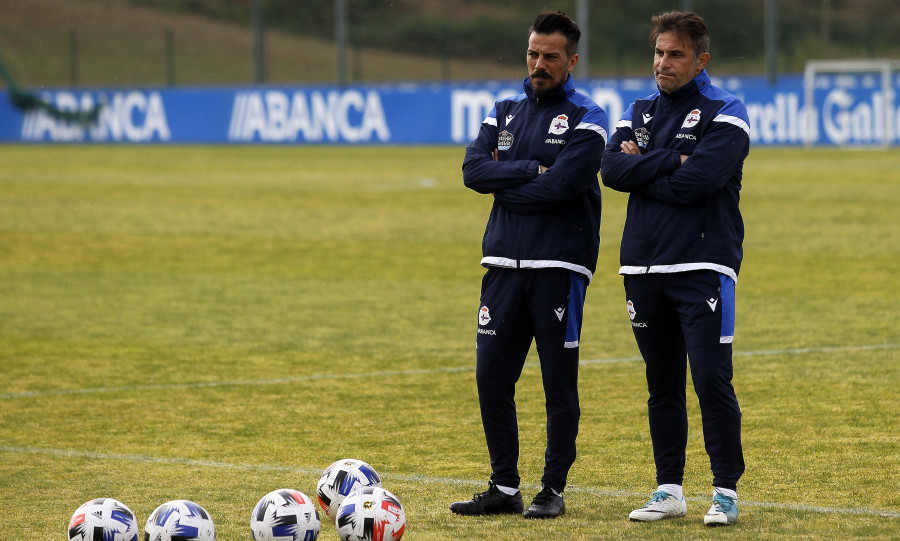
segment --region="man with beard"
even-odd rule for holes
[[[476,337],[476,377],[482,421],[492,469],[487,491],[474,495],[472,500],[453,503],[450,510],[460,515],[515,514],[524,512],[518,468],[519,449],[515,389],[533,339],[539,354],[547,418],[547,440],[541,490],[524,513],[525,518],[554,518],[565,513],[563,494],[569,470],[574,461],[580,412],[577,386],[580,334],[585,292],[597,265],[601,202],[597,175],[607,135],[607,117],[604,111],[585,95],[577,92],[570,74],[577,64],[580,29],[562,12],[542,12],[529,30],[527,57],[528,74],[522,94],[497,101],[483,123],[477,138],[468,146],[462,167],[465,186],[494,200],[483,239],[481,264],[487,268],[482,283]]]

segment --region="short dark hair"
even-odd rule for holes
[[[537,16],[529,30],[529,37],[532,33],[536,33],[549,35],[560,31],[567,39],[566,53],[570,57],[577,52],[578,43],[581,36],[581,32],[576,23],[568,16],[564,12],[558,11],[544,11]]]
[[[695,59],[704,53],[709,53],[710,35],[703,18],[693,12],[671,11],[651,17],[652,28],[650,35],[651,46],[655,47],[657,39],[661,33],[674,32],[692,44],[694,51]]]

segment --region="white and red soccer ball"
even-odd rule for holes
[[[112,498],[98,498],[87,501],[78,508],[71,518],[67,529],[69,541],[138,541],[140,530],[134,514],[125,504]]]
[[[336,525],[339,537],[343,541],[399,541],[404,533],[406,525],[406,519],[404,510],[399,500],[389,491],[381,487],[366,487],[357,490],[343,499],[337,512]]]
[[[313,501],[304,493],[291,489],[279,489],[266,494],[257,504],[251,516],[251,530],[255,541],[315,541],[320,533],[321,525],[317,509]]]

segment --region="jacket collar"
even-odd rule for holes
[[[672,101],[677,101],[694,96],[707,88],[711,83],[710,78],[706,70],[704,68],[694,79],[671,94],[665,92],[659,89],[661,95]]]
[[[569,74],[568,78],[562,86],[558,87],[546,98],[541,103],[552,103],[566,99],[575,92],[574,78]],[[530,100],[535,101],[535,97],[533,88],[530,82],[530,78],[526,77],[523,82],[524,91]]]

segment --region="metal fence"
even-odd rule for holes
[[[526,31],[537,12],[548,6],[547,0],[507,3],[479,0],[445,0],[441,2],[366,0],[85,0],[0,0],[0,58],[23,86],[76,86],[141,85],[180,86],[271,83],[355,83],[501,79],[523,76]],[[650,16],[670,9],[692,9],[705,17],[712,34],[712,74],[767,74],[772,81],[783,74],[800,74],[806,61],[817,58],[900,58],[900,13],[895,0],[632,0],[626,4],[602,0],[565,0],[548,5],[577,17],[583,29],[581,77],[649,76],[651,49],[647,38]]]

